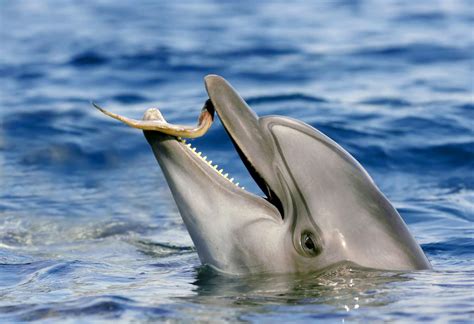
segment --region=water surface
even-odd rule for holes
[[[474,235],[473,54],[473,3],[469,1],[386,1],[268,2],[242,1],[231,3],[218,1],[176,2],[51,1],[0,1],[0,320],[5,322],[31,320],[71,321],[114,320],[182,320],[307,321],[311,319],[377,321],[473,320]],[[401,273],[362,271],[346,265],[320,275],[231,278],[219,276],[199,266],[199,260],[162,175],[143,135],[99,114],[89,105],[91,99],[118,113],[139,119],[147,107],[158,106],[171,122],[193,123],[206,97],[202,78],[212,72],[228,78],[259,115],[278,114],[301,119],[327,134],[358,159],[397,208],[434,266],[434,271]],[[250,191],[258,192],[218,122],[204,138],[193,142]]]

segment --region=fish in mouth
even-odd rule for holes
[[[378,188],[365,170],[354,158],[335,142],[317,130],[301,121],[281,116],[257,116],[229,83],[220,76],[210,74],[204,78],[209,98],[201,113],[196,127],[169,125],[157,109],[148,109],[142,121],[125,118],[96,107],[106,114],[136,128],[142,129],[163,172],[187,229],[194,243],[201,262],[221,272],[232,274],[314,272],[342,262],[350,262],[362,267],[386,270],[408,270],[431,269],[431,265],[396,210]],[[245,190],[182,139],[203,136],[212,124],[215,110],[247,170],[266,196],[261,197]]]

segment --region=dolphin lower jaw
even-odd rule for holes
[[[175,137],[146,130],[144,133],[164,174],[174,199],[188,231],[195,245],[200,259],[203,264],[207,264],[223,272],[242,273],[249,272],[251,267],[255,273],[264,271],[257,264],[253,265],[248,263],[249,261],[240,256],[245,250],[235,252],[235,247],[239,245],[238,239],[243,235],[231,235],[237,231],[241,231],[252,227],[246,225],[262,219],[269,223],[275,223],[280,218],[278,210],[265,199],[243,189],[232,182],[210,164],[198,153],[182,141]],[[223,230],[232,234],[222,235]],[[243,260],[235,263],[235,258]],[[257,236],[256,232],[247,234]],[[245,205],[245,212],[241,209]]]

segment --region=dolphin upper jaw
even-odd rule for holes
[[[284,219],[284,212],[285,208],[280,198],[284,193],[280,177],[276,176],[279,173],[278,166],[275,162],[274,143],[264,124],[265,119],[259,118],[255,113],[237,93],[228,82],[221,77],[216,75],[209,75],[205,77],[205,85],[210,99],[225,129],[233,143],[238,153],[249,172],[261,190],[265,193],[267,200],[273,204],[280,212],[280,217]]]

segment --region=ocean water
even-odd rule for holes
[[[474,106],[473,101],[474,5],[473,1],[275,1],[48,1],[0,1],[0,322],[39,320],[52,322],[131,321],[195,321],[305,322],[313,320],[344,321],[440,321],[474,321]],[[100,114],[90,106],[91,99],[115,112],[139,119],[148,107],[159,107],[169,122],[193,124],[206,98],[202,77],[210,73],[220,74],[231,82],[259,115],[278,114],[301,119],[329,135],[360,161],[401,214],[432,263],[434,270],[402,273],[363,271],[347,266],[319,275],[256,276],[235,278],[218,275],[202,266],[157,164],[141,132],[129,128]],[[218,121],[205,136],[194,143],[249,190],[258,191]]]

